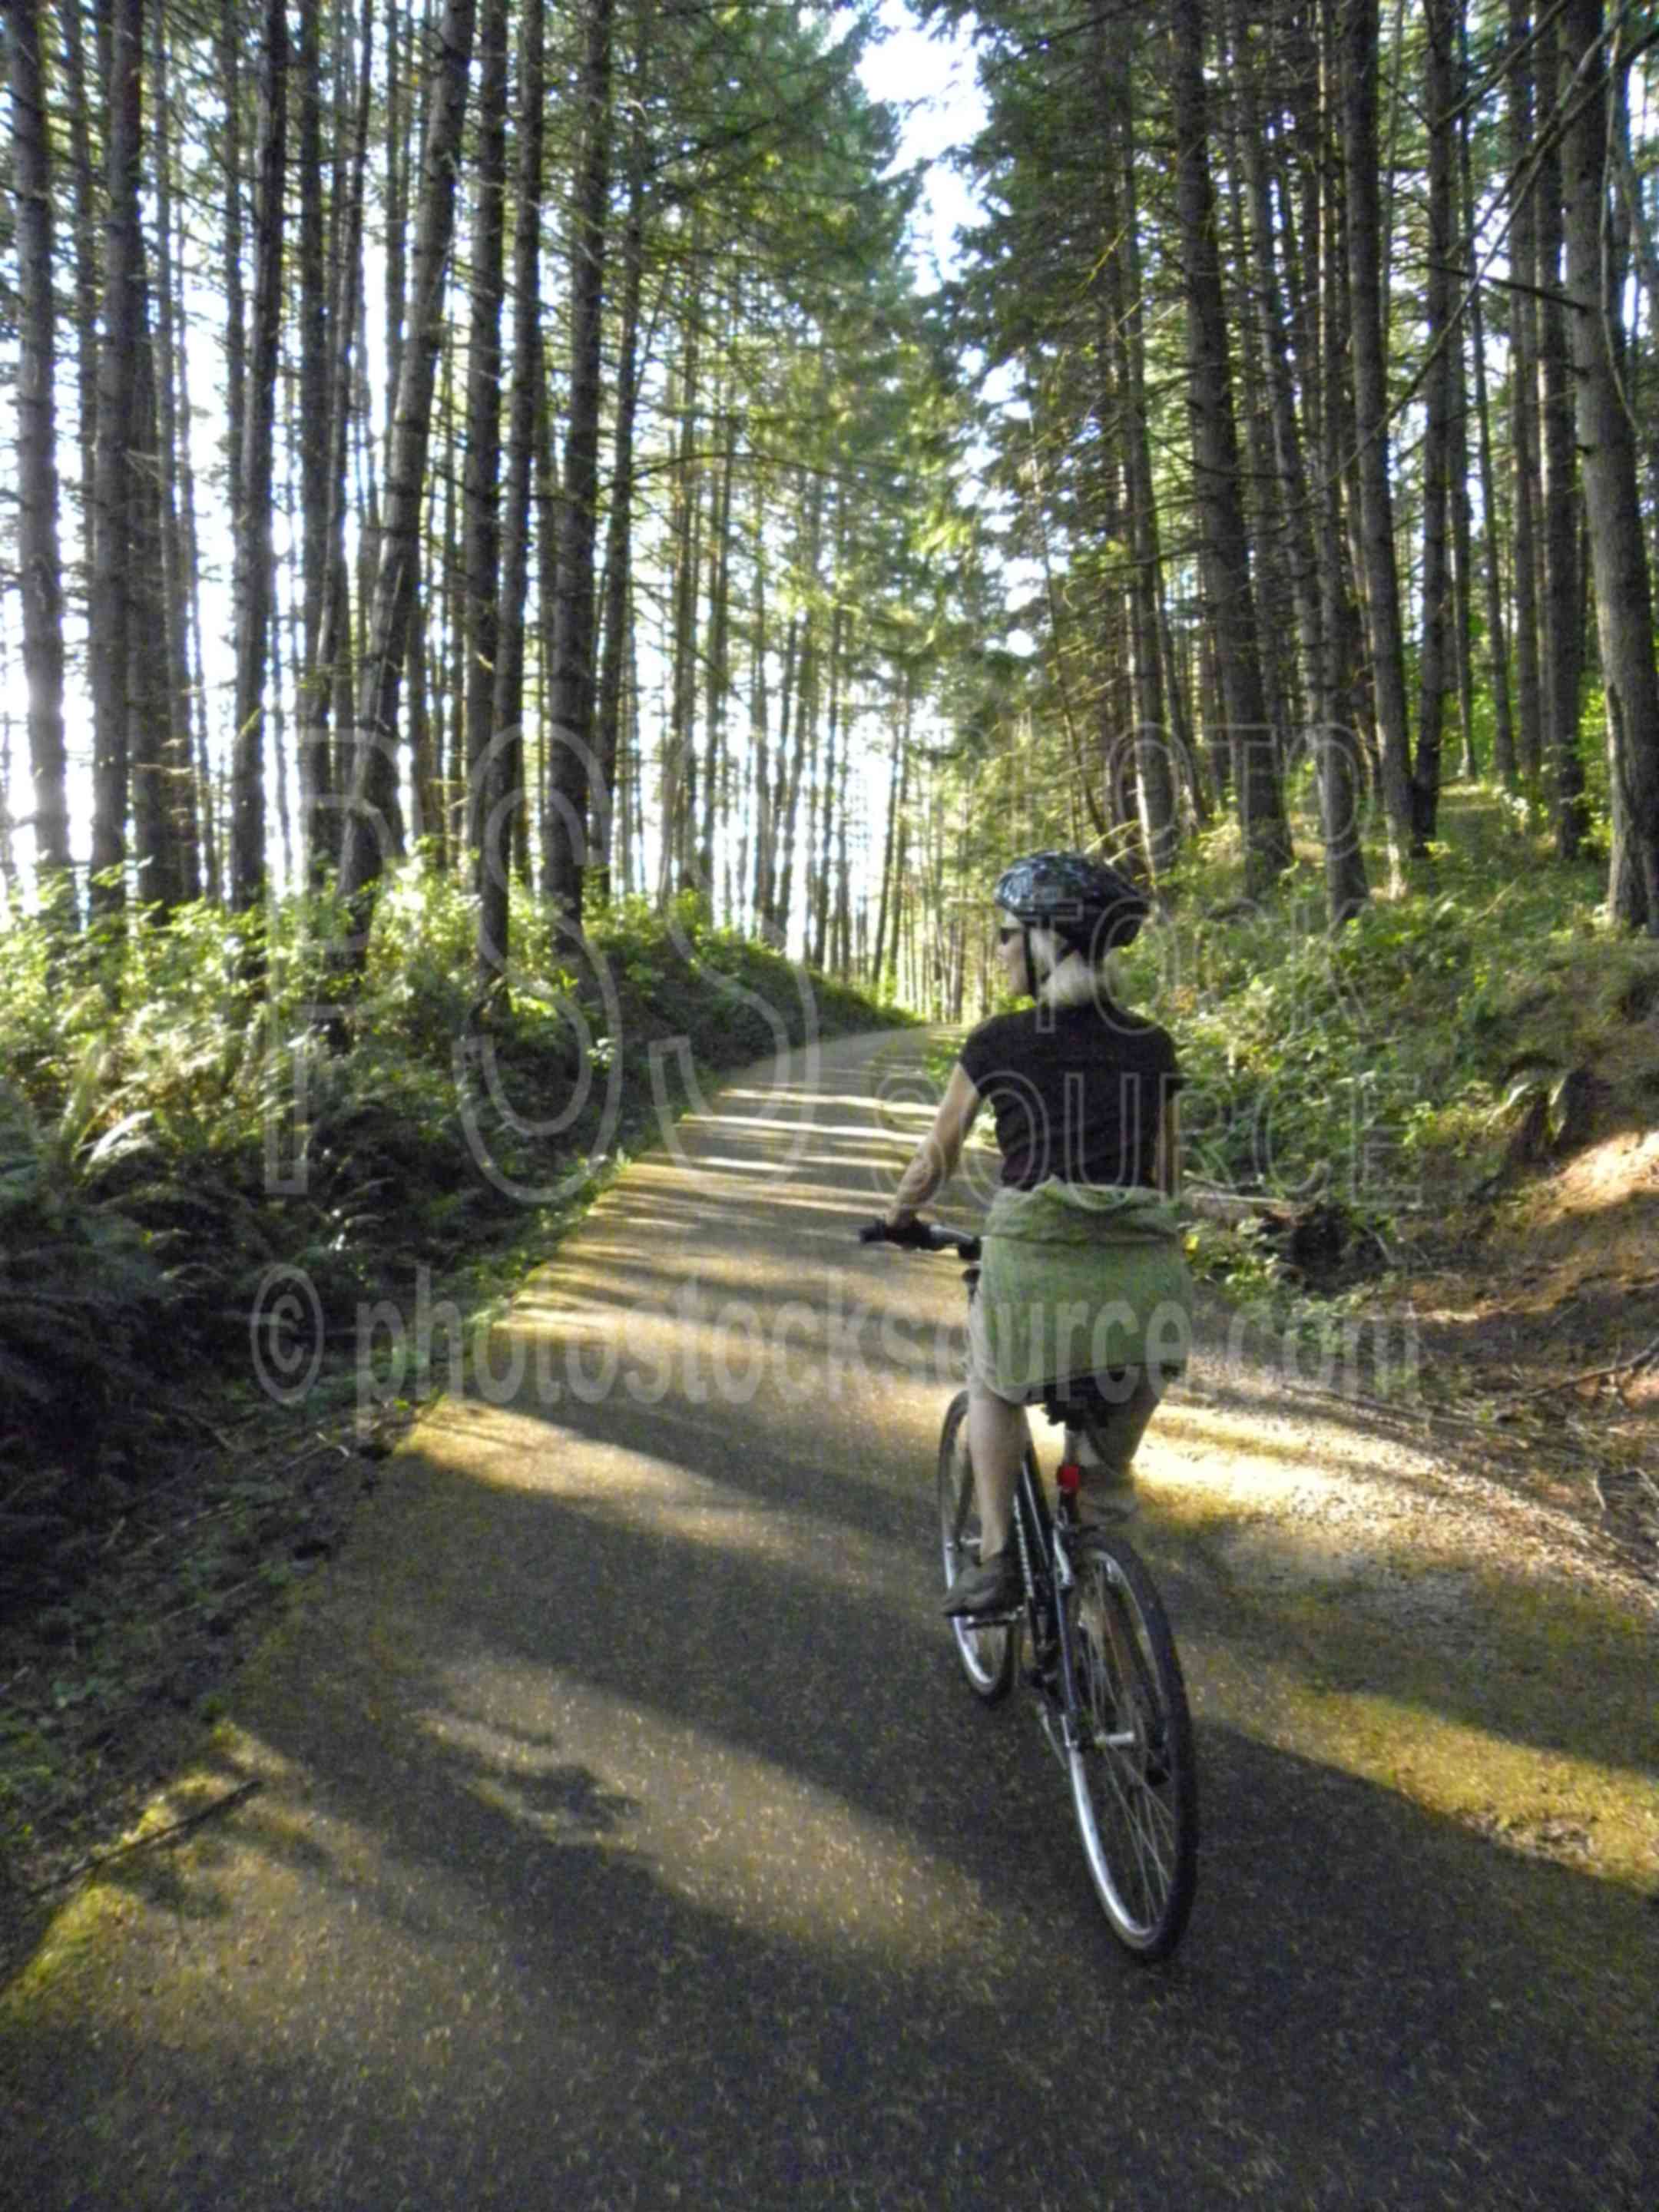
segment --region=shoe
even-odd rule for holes
[[[1104,1471],[1085,1469],[1077,1498],[1077,1516],[1082,1528],[1108,1528],[1139,1516],[1139,1499],[1132,1473],[1117,1479],[1103,1479]]]
[[[1012,1547],[963,1572],[953,1585],[943,1610],[946,1617],[955,1618],[1005,1614],[1017,1608],[1021,1596],[1021,1582],[1017,1558]]]

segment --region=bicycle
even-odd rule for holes
[[[1195,1889],[1198,1843],[1197,1781],[1192,1724],[1178,1654],[1152,1573],[1121,1529],[1085,1526],[1079,1517],[1079,1452],[1109,1402],[1097,1380],[1086,1378],[1042,1395],[1045,1413],[1066,1432],[1053,1510],[1030,1445],[1017,1482],[1011,1535],[1019,1559],[1024,1597],[1009,1614],[951,1620],[957,1656],[970,1689],[988,1705],[1003,1699],[1012,1686],[1024,1642],[1030,1649],[1024,1677],[1036,1695],[1044,1734],[1070,1782],[1073,1807],[1092,1884],[1114,1936],[1141,1962],[1166,1959],[1185,1932]],[[953,1398],[944,1420],[939,1454],[938,1500],[945,1589],[978,1558],[978,1516],[966,1427],[967,1389]],[[920,1221],[900,1231],[872,1222],[861,1239],[934,1252],[954,1250],[968,1266],[971,1298],[981,1240]]]

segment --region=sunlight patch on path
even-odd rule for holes
[[[603,1854],[643,1867],[662,1888],[702,1910],[827,1953],[868,1956],[873,1963],[936,1966],[994,1954],[999,1925],[974,1881],[914,1842],[895,1824],[855,1810],[843,1797],[676,1714],[664,1714],[553,1669],[480,1659],[445,1670],[448,1702],[420,1716],[433,1742],[465,1754],[475,1794],[521,1823],[528,1845],[538,1834],[560,1844],[585,1834]],[[550,1807],[538,1784],[580,1772],[584,1781]]]
[[[1492,1497],[1434,1455],[1326,1417],[1318,1428],[1316,1466],[1309,1414],[1174,1401],[1160,1415],[1139,1463],[1160,1559],[1210,1584],[1216,1627],[1178,1620],[1203,1717],[1376,1784],[1483,1835],[1496,1847],[1540,1857],[1647,1895],[1659,1895],[1659,1632],[1637,1592],[1620,1598],[1543,1535],[1538,1510],[1523,1499]]]

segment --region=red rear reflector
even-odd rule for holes
[[[1061,1462],[1057,1472],[1058,1489],[1069,1495],[1075,1495],[1080,1486],[1081,1468],[1078,1462]]]

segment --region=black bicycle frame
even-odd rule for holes
[[[1066,1629],[1054,1518],[1027,1462],[1022,1460],[1016,1489],[1015,1533],[1020,1548],[1033,1658],[1040,1662],[1043,1656],[1039,1605],[1045,1598],[1052,1612],[1051,1634],[1058,1653],[1060,1702],[1066,1749],[1073,1750],[1078,1702],[1070,1636]]]

